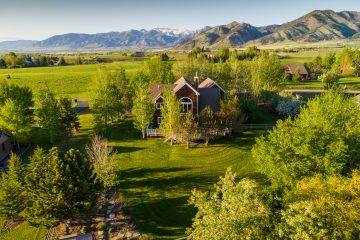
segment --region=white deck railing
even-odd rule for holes
[[[160,129],[147,129],[147,136],[162,136]]]

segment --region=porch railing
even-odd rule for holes
[[[154,136],[162,136],[162,134],[160,130],[161,129],[147,129],[147,136],[153,137]]]

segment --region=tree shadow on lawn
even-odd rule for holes
[[[121,154],[124,153],[129,153],[138,151],[146,149],[146,148],[137,147],[123,146],[113,146],[112,149],[113,149],[113,153]]]
[[[188,204],[188,200],[191,194],[192,189],[196,188],[206,190],[210,190],[213,184],[219,180],[218,176],[202,174],[203,175],[189,174],[175,176],[180,172],[189,170],[191,168],[180,167],[176,168],[132,169],[120,171],[120,179],[126,179],[121,181],[118,187],[127,199],[131,214],[134,218],[135,226],[140,232],[157,236],[167,237],[183,236],[186,228],[191,226],[192,219],[196,212],[194,208]]]

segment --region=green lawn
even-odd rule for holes
[[[74,65],[70,66],[48,67],[27,68],[13,69],[0,69],[0,80],[5,79],[8,73],[12,77],[8,81],[24,86],[28,86],[33,90],[35,94],[43,87],[46,85],[58,95],[80,98],[90,98],[90,87],[94,76],[99,66],[104,66],[110,70],[114,70],[121,65],[126,68],[127,77],[132,78],[136,72],[143,66],[143,62],[135,61],[124,62],[111,63],[104,65],[97,64],[91,65]]]
[[[116,159],[121,181],[119,188],[122,197],[130,209],[136,227],[139,231],[155,238],[175,238],[183,236],[186,228],[191,226],[191,222],[195,212],[194,208],[186,204],[192,189],[197,188],[208,190],[224,173],[227,167],[231,167],[241,177],[250,177],[263,182],[264,178],[258,173],[252,160],[250,151],[255,137],[265,132],[261,131],[246,132],[236,136],[231,140],[224,139],[215,141],[207,149],[201,142],[188,149],[183,146],[170,146],[164,143],[162,139],[152,139],[142,140],[139,133],[133,130],[130,120],[124,123],[119,124],[112,129],[109,140],[117,153]]]
[[[30,226],[28,222],[24,222],[10,231],[5,233],[0,234],[0,240],[37,240],[44,239],[45,235],[46,235],[47,231],[46,229],[42,227],[37,228],[39,227]]]
[[[324,84],[320,81],[314,80],[310,80],[308,81],[304,81],[296,82],[288,81],[284,86],[285,89],[302,89],[319,90],[323,90],[324,88]],[[349,77],[345,78],[341,78],[338,85],[346,87],[347,90],[360,90],[360,77]]]

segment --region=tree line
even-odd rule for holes
[[[194,190],[190,201],[198,210],[192,226],[187,232],[192,239],[358,239],[360,232],[360,182],[359,127],[360,111],[354,99],[340,92],[330,91],[308,102],[297,117],[279,121],[274,129],[267,134],[257,139],[256,143],[252,150],[252,154],[260,172],[265,175],[269,184],[260,184],[254,180],[247,178],[240,180],[236,179],[236,175],[229,169],[211,191],[206,192]]]

